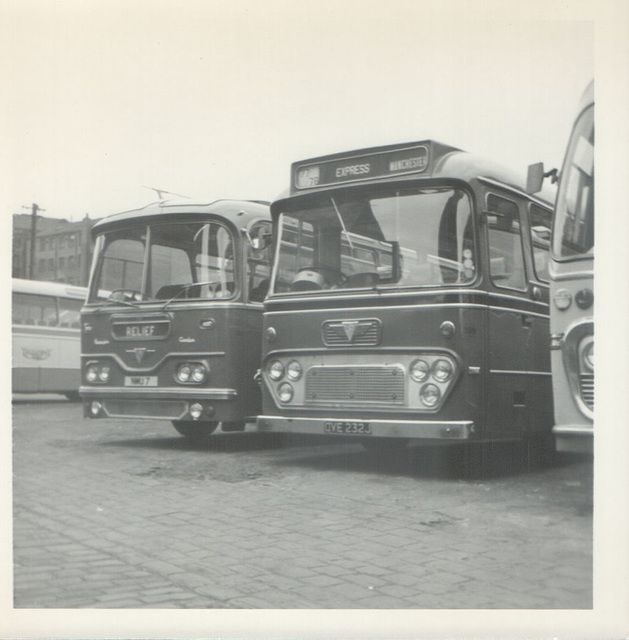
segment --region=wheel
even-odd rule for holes
[[[235,422],[222,422],[221,425],[222,431],[227,432],[241,432],[245,430],[245,421],[237,421]]]
[[[537,466],[545,467],[552,466],[556,461],[556,447],[555,438],[552,433],[539,433],[528,438],[524,441],[525,451],[525,462],[528,466],[539,467]]]
[[[307,266],[299,269],[296,274],[293,283],[300,283],[300,274],[307,272],[313,272],[321,276],[321,282],[311,282],[310,284],[312,288],[323,288],[324,286],[343,285],[346,281],[346,277],[340,269],[330,267],[316,266]]]
[[[187,438],[194,441],[204,441],[215,431],[218,426],[218,422],[210,422],[180,421],[172,421],[173,426],[178,433]]]
[[[376,438],[372,439],[365,439],[361,440],[361,445],[368,451],[372,453],[386,455],[393,455],[401,452],[408,446],[408,440],[404,438]]]

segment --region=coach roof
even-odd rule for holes
[[[246,227],[255,219],[264,218],[270,218],[268,202],[247,200],[231,200],[225,199],[206,204],[194,204],[187,201],[166,201],[150,204],[144,207],[111,215],[101,220],[92,227],[92,234],[96,235],[108,229],[112,226],[124,225],[142,220],[166,218],[170,220],[179,216],[192,216],[201,218],[205,215],[215,215],[223,217],[239,228]]]

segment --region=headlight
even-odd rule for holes
[[[302,368],[298,361],[294,360],[287,365],[286,372],[287,376],[290,380],[295,381],[299,380],[302,376]]]
[[[594,341],[592,341],[583,349],[583,360],[585,364],[590,370],[594,371]]]
[[[424,405],[428,407],[432,407],[436,406],[440,399],[441,394],[439,389],[436,385],[432,384],[427,384],[422,386],[419,393],[420,398]]]
[[[98,378],[98,370],[96,366],[92,365],[87,368],[86,375],[86,380],[89,382],[95,382]]]
[[[426,361],[419,359],[413,361],[410,367],[410,374],[413,380],[417,382],[422,382],[427,379],[429,371],[429,367]]]
[[[110,374],[110,367],[108,366],[103,366],[100,370],[100,371],[98,375],[99,379],[103,382],[107,382],[109,380]]]
[[[268,367],[268,374],[271,379],[275,381],[279,380],[283,377],[284,373],[284,366],[279,360],[275,360],[270,363]]]
[[[559,289],[555,294],[553,299],[556,307],[560,310],[565,310],[569,308],[572,302],[572,294],[568,290],[564,289]]]
[[[439,382],[446,382],[452,377],[453,373],[453,367],[450,361],[444,359],[440,359],[435,361],[432,367],[432,377]]]
[[[278,394],[279,400],[283,403],[287,403],[291,401],[293,397],[293,388],[291,384],[286,381],[279,386],[278,390]]]
[[[187,382],[190,380],[192,373],[192,367],[187,364],[179,366],[176,375],[178,382]]]
[[[207,373],[206,367],[201,364],[195,364],[192,368],[192,372],[191,377],[194,382],[198,383],[202,382],[206,379]]]

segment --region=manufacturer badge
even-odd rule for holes
[[[138,364],[141,364],[144,357],[147,353],[155,353],[155,350],[144,347],[135,347],[137,348],[125,350],[128,353],[133,353],[135,356]]]

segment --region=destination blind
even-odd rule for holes
[[[296,165],[294,184],[297,189],[308,189],[383,177],[392,177],[400,175],[425,172],[429,163],[429,152],[427,146],[422,145],[409,148],[361,155],[300,165]]]

